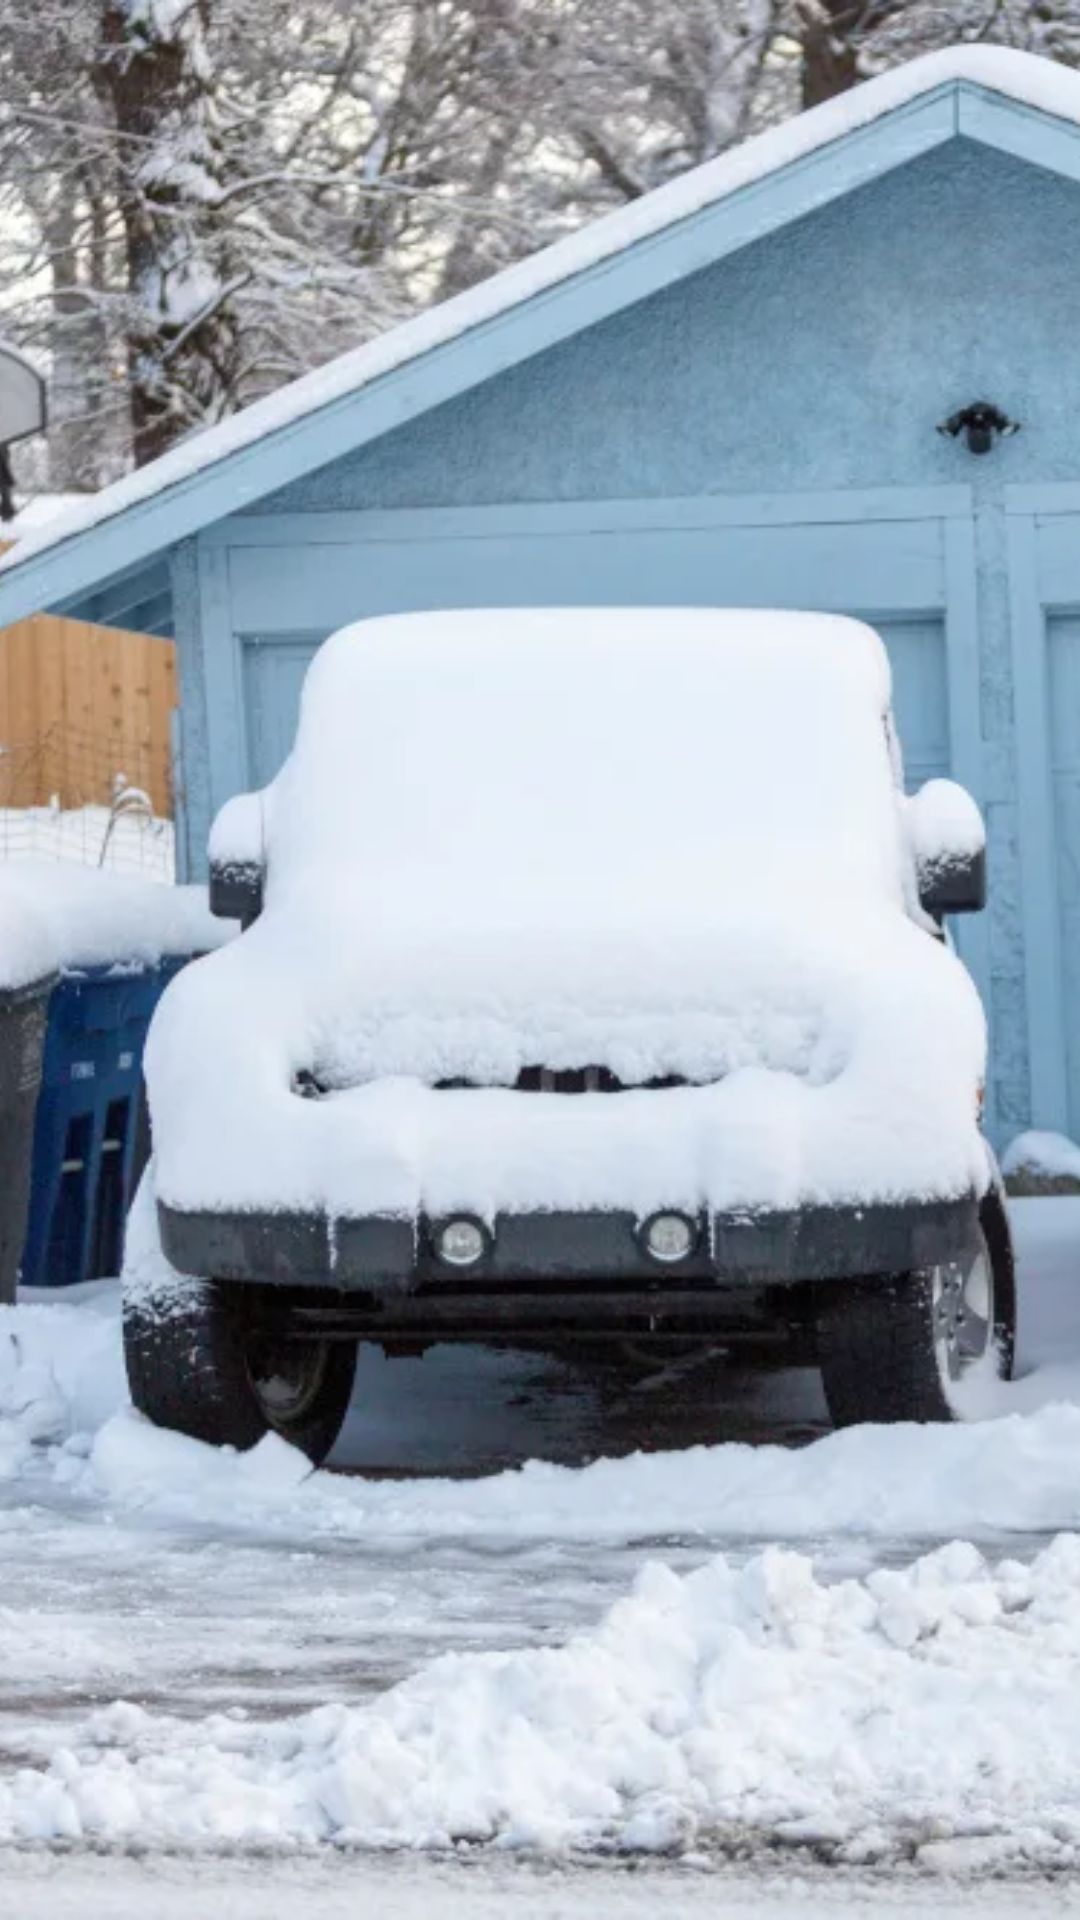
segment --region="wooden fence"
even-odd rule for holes
[[[55,799],[63,809],[111,803],[118,777],[147,793],[157,817],[172,817],[171,718],[176,701],[175,647],[172,641],[42,614],[0,632],[0,808],[46,806]]]

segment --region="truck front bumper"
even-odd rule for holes
[[[483,1260],[467,1270],[445,1266],[436,1252],[439,1222],[254,1212],[222,1213],[178,1211],[158,1203],[163,1252],[179,1272],[255,1284],[326,1302],[327,1291],[380,1328],[540,1328],[566,1321],[574,1325],[692,1323],[693,1327],[723,1326],[774,1289],[822,1281],[893,1276],[945,1262],[970,1250],[977,1228],[980,1201],[973,1195],[958,1200],[699,1217],[694,1249],[678,1264],[663,1264],[649,1254],[636,1217],[622,1212],[540,1212],[499,1215],[489,1229]]]

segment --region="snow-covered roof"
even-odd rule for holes
[[[0,525],[0,541],[9,545],[39,534],[61,515],[66,515],[78,510],[88,498],[98,498],[80,493],[42,493],[26,497],[11,520]]]
[[[964,45],[926,55],[871,80],[764,133],[327,364],[188,441],[22,538],[16,552],[0,562],[0,617],[12,618],[4,588],[9,575],[20,574],[42,555],[64,548],[83,534],[151,502],[189,491],[195,482],[273,436],[300,436],[306,424],[428,355],[541,298],[767,178],[948,87],[965,84],[1080,128],[1080,74],[1040,57],[990,45]],[[235,465],[229,501],[162,534],[157,525],[142,550],[156,550],[200,524],[250,503],[282,484],[281,475]],[[297,466],[306,471],[338,455],[339,448],[321,446]],[[510,361],[495,359],[470,377],[483,378]],[[413,411],[447,397],[440,391]]]

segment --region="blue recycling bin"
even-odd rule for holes
[[[23,1286],[60,1287],[119,1273],[122,1258],[124,1221],[149,1147],[142,1082],[142,1059],[150,1019],[167,983],[187,961],[187,956],[167,959],[152,967],[90,969],[62,975],[51,995],[35,1122],[30,1207],[20,1275]]]

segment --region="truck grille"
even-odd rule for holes
[[[626,1082],[606,1067],[598,1066],[564,1069],[530,1066],[520,1070],[512,1090],[528,1093],[573,1095],[591,1092],[614,1093],[638,1090],[658,1091],[682,1087],[689,1084],[683,1076],[671,1075],[654,1077],[641,1082]],[[306,1099],[323,1099],[338,1090],[322,1081],[306,1068],[294,1075],[293,1092]],[[434,1083],[435,1091],[479,1090],[492,1084],[459,1077],[442,1079]]]
[[[617,1093],[630,1090],[665,1090],[686,1085],[684,1077],[672,1075],[651,1078],[643,1082],[625,1082],[605,1066],[590,1065],[582,1068],[560,1069],[532,1066],[521,1069],[514,1084],[514,1090],[527,1093],[581,1094],[588,1092]],[[436,1090],[463,1090],[477,1087],[480,1083],[464,1078],[455,1078],[436,1082]]]

